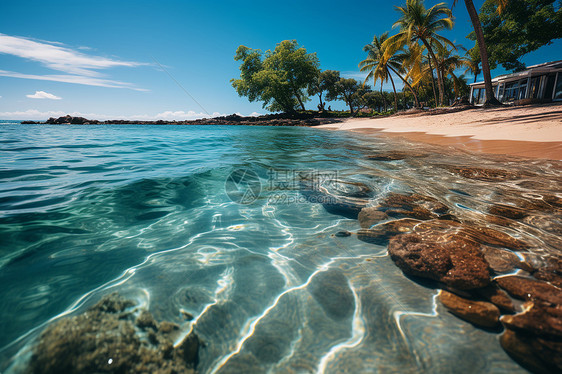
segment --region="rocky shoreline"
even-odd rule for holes
[[[128,125],[132,124],[137,125],[235,125],[258,126],[305,126],[307,127],[340,122],[344,119],[335,117],[328,113],[319,116],[318,113],[296,113],[292,114],[273,114],[251,117],[245,117],[234,114],[226,116],[219,117],[180,121],[167,121],[163,120],[151,121],[125,120],[120,119],[103,121],[88,119],[81,117],[73,117],[69,115],[57,118],[50,117],[46,122],[36,121],[22,121],[21,124],[80,125]]]

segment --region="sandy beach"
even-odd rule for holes
[[[499,108],[495,109],[472,109],[451,113],[435,115],[422,115],[416,114],[395,116],[383,118],[360,118],[350,119],[336,126],[332,124],[318,126],[321,128],[357,131],[379,135],[400,136],[410,140],[455,147],[471,151],[500,154],[507,154],[528,157],[562,160],[562,104],[541,105]]]

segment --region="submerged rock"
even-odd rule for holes
[[[561,276],[559,271],[550,271],[547,269],[539,269],[532,274],[536,279],[548,282],[557,287],[561,289],[562,289],[562,276]]]
[[[150,328],[156,331],[158,329],[157,324],[153,317],[151,313],[145,310],[143,310],[137,318],[135,323],[139,328],[144,329]]]
[[[385,212],[381,211],[376,207],[364,207],[358,215],[358,220],[361,228],[367,229],[379,222],[385,220],[389,217]]]
[[[554,305],[541,301],[527,302],[524,306],[524,312],[514,315],[506,315],[501,318],[501,322],[508,328],[512,330],[530,333],[541,336],[549,337],[555,339],[562,339],[562,305]]]
[[[524,209],[512,206],[500,204],[495,204],[489,209],[489,213],[506,218],[513,219],[521,219],[529,215],[528,211]]]
[[[427,157],[427,153],[417,152],[387,151],[389,152],[380,152],[374,155],[367,156],[367,158],[372,160],[379,161],[394,161],[406,159],[411,158],[416,158]]]
[[[465,178],[484,181],[496,181],[515,180],[527,175],[529,174],[517,171],[501,169],[496,169],[477,167],[462,166],[446,165],[442,166],[452,173],[456,174]]]
[[[466,226],[457,234],[459,235],[476,241],[482,244],[499,247],[507,248],[516,251],[526,250],[529,246],[524,242],[505,233],[488,227],[478,226]]]
[[[501,216],[497,216],[492,214],[486,214],[485,217],[486,221],[490,223],[498,226],[509,227],[514,227],[516,224],[516,222],[510,219]]]
[[[370,193],[369,187],[360,182],[345,182],[328,180],[323,184],[313,180],[304,179],[300,181],[301,189],[300,191],[306,199],[312,203],[320,203],[330,213],[340,215],[349,218],[356,219],[361,211],[367,204],[368,200],[364,198]],[[342,186],[353,187],[351,188],[343,188]]]
[[[486,327],[495,327],[499,325],[500,311],[494,304],[482,301],[477,301],[466,299],[447,291],[442,290],[439,294],[439,299],[448,310],[462,319],[479,326]]]
[[[416,193],[410,195],[394,193],[389,193],[384,200],[379,203],[378,209],[385,212],[388,216],[397,217],[406,217],[424,220],[429,220],[437,218],[441,215],[446,214],[449,210],[447,206],[436,199],[432,197],[418,194]]]
[[[490,278],[489,267],[477,244],[468,240],[452,236],[443,241],[427,240],[421,235],[416,233],[397,235],[390,240],[388,248],[391,258],[400,269],[407,274],[437,280],[457,289],[466,290],[484,287],[490,284]]]
[[[373,192],[371,188],[364,183],[360,182],[352,181],[337,180],[333,183],[334,187],[333,189],[343,196],[357,198],[367,198],[372,196]]]
[[[528,278],[517,276],[505,276],[496,279],[497,284],[511,295],[514,297],[524,300],[536,301],[534,300],[544,301],[553,304],[562,306],[562,289],[545,282]]]
[[[334,234],[337,237],[348,237],[352,235],[352,233],[346,230],[342,231],[339,231]]]
[[[369,229],[362,229],[358,231],[358,239],[369,243],[380,244],[385,244],[393,236],[406,233],[413,231],[415,225],[420,223],[422,221],[406,218],[387,222],[375,226]]]
[[[562,275],[562,258],[552,254],[540,255],[535,254],[531,253],[522,253],[526,263],[535,271],[539,271],[550,272],[558,275]]]
[[[132,311],[133,303],[122,298],[115,294],[110,294],[81,315],[64,318],[46,328],[41,334],[32,354],[27,372],[32,373],[152,373],[193,373],[197,362],[198,340],[196,335],[192,334],[183,342],[179,348],[175,349],[170,336],[157,330],[157,323],[148,311],[142,311],[136,320]]]
[[[562,341],[543,338],[531,334],[527,334],[506,329],[500,338],[500,342],[503,349],[517,362],[534,373],[548,374],[562,371]]]
[[[486,246],[482,246],[481,250],[483,254],[491,269],[496,273],[500,274],[505,273],[512,272],[519,268],[525,268],[525,265],[519,258],[516,254],[507,250],[502,249],[493,247]]]
[[[366,203],[360,203],[339,198],[332,200],[328,198],[323,204],[322,202],[323,207],[330,213],[353,219],[357,218],[359,213]]]
[[[520,221],[524,223],[555,235],[560,239],[562,236],[562,217],[558,218],[554,215],[549,214],[547,215],[541,215],[543,214],[536,215],[532,214],[525,217]]]
[[[516,276],[508,276],[497,279],[497,283],[515,297],[526,300],[523,312],[513,315],[504,315],[499,319],[507,329],[501,339],[502,346],[513,358],[524,366],[536,372],[562,372],[562,289],[542,281]]]
[[[340,320],[352,315],[355,305],[353,293],[349,286],[348,281],[343,272],[337,269],[331,269],[317,274],[312,280],[309,286],[309,291],[315,299],[322,307],[328,316],[335,320]]]
[[[497,306],[501,310],[506,312],[511,313],[515,312],[515,307],[513,303],[511,298],[507,294],[507,293],[494,284],[489,285],[489,286],[476,290],[477,295],[486,300]]]
[[[527,189],[531,191],[523,191],[516,189],[507,188],[497,192],[501,199],[501,200],[511,205],[519,207],[528,210],[533,210],[551,213],[560,212],[560,208],[562,208],[562,198],[552,194],[543,192],[532,187]]]

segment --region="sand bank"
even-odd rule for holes
[[[486,153],[507,154],[530,157],[562,160],[562,104],[543,105],[501,108],[493,109],[471,109],[459,112],[436,115],[421,115],[417,114],[396,116],[381,118],[364,118],[350,119],[337,125],[331,124],[317,126],[321,128],[358,131],[391,136],[401,136],[410,140],[457,147],[462,149]]]

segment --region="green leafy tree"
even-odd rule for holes
[[[384,102],[382,94],[380,92],[370,91],[372,92],[368,92],[363,95],[362,100],[365,106],[371,109],[375,110],[379,113],[383,111]]]
[[[351,115],[355,114],[354,113],[354,94],[361,88],[361,84],[357,80],[349,78],[340,78],[332,88],[327,92],[326,99],[330,101],[335,100],[342,100],[349,106]]]
[[[369,86],[367,85],[361,85],[358,89],[358,90],[353,93],[351,97],[352,105],[359,110],[360,110],[367,107],[367,103],[365,99],[367,94],[371,92],[372,92]]]
[[[487,50],[490,69],[494,69],[500,64],[507,70],[521,70],[526,67],[520,60],[522,56],[552,42],[553,40],[562,38],[562,3],[558,0],[510,0],[504,2],[499,12],[497,0],[486,0],[481,8],[479,17]],[[476,35],[473,31],[468,37],[476,41]]]
[[[333,89],[334,91],[335,85],[340,78],[340,73],[337,71],[331,70],[327,70],[320,73],[313,81],[308,88],[308,94],[312,96],[317,95],[319,99],[319,110],[324,110],[325,104],[322,99],[324,94],[325,93]]]
[[[235,57],[235,61],[242,61],[240,79],[232,79],[231,83],[239,95],[248,97],[249,101],[263,101],[263,107],[271,111],[293,112],[298,108],[305,110],[304,102],[308,101],[307,89],[319,75],[319,63],[316,53],[307,53],[306,49],[298,46],[296,40],[285,40],[277,45],[273,51],[269,50],[262,55],[261,51],[242,46],[238,47]]]
[[[399,33],[387,39],[383,46],[385,49],[385,57],[389,57],[402,48],[407,45],[420,42],[424,45],[430,57],[429,61],[436,70],[439,93],[439,104],[443,106],[444,96],[444,91],[443,80],[434,51],[435,46],[441,47],[446,43],[454,48],[454,44],[448,39],[438,34],[443,30],[451,29],[453,25],[452,13],[445,3],[439,3],[426,10],[423,0],[407,0],[405,6],[397,6],[396,9],[401,15],[398,21],[394,23],[393,27],[399,27]]]

